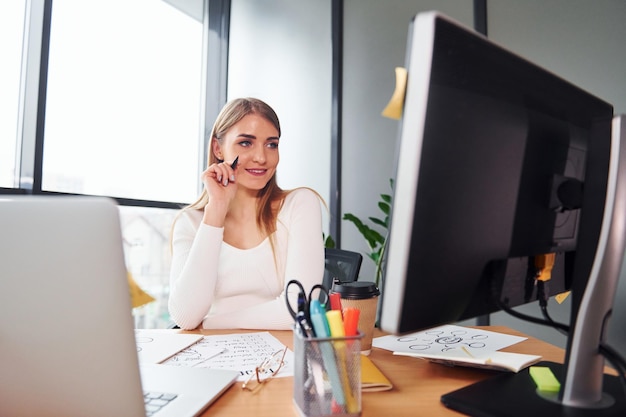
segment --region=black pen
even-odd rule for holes
[[[297,314],[295,319],[296,323],[300,329],[304,337],[310,338],[315,337],[315,333],[311,325],[307,319],[306,319],[304,311],[297,312]]]
[[[234,169],[236,168],[238,163],[238,159],[239,157],[237,156],[231,165],[231,168]]]

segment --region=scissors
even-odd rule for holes
[[[311,323],[310,317],[311,309],[312,304],[319,309],[320,301],[319,297],[313,298],[314,292],[317,290],[326,297],[324,301],[325,303],[329,298],[329,291],[321,284],[317,284],[312,287],[307,297],[304,287],[300,281],[294,279],[288,282],[285,293],[285,298],[288,310],[296,323],[305,336],[310,337],[316,336]],[[289,299],[289,286],[296,285],[298,289],[297,307],[294,311]],[[321,308],[325,308],[323,304]]]

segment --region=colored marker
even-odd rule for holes
[[[358,324],[360,315],[360,311],[358,308],[350,307],[346,307],[343,311],[344,331],[346,336],[356,336],[358,333]]]
[[[341,312],[342,310],[341,299],[341,295],[338,293],[332,293],[330,294],[329,295],[329,301],[331,309],[332,310],[337,310]]]
[[[343,407],[345,404],[345,398],[341,379],[332,347],[329,342],[325,341],[319,342],[322,352],[323,361],[329,378],[334,399],[339,407]],[[317,338],[326,338],[330,337],[329,329],[325,314],[320,312],[314,305],[315,300],[313,300],[311,304],[311,321]]]
[[[326,312],[326,316],[329,326],[331,335],[333,338],[340,337],[345,337],[345,331],[342,318],[341,311],[335,309]]]
[[[348,368],[346,362],[348,359],[346,353],[346,345],[344,341],[335,341],[333,344],[335,348],[338,369],[340,374],[346,402],[347,410],[348,413],[353,413],[358,411],[358,406],[357,401],[353,394],[348,372]],[[345,337],[345,330],[340,310],[331,310],[326,313],[326,316],[333,339],[334,338],[341,338]]]

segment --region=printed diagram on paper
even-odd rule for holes
[[[445,325],[419,332],[398,336],[390,335],[377,338],[372,342],[374,346],[395,352],[429,354],[438,354],[455,351],[474,352],[493,352],[522,341],[527,338],[478,329],[452,325]]]
[[[204,336],[203,339],[183,350],[163,363],[167,365],[204,367],[218,369],[228,369],[240,371],[239,381],[245,380],[263,360],[269,357],[277,351],[286,348],[282,343],[268,332],[232,334]],[[277,376],[293,376],[293,352],[288,349],[284,359],[284,364]]]

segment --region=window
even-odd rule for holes
[[[81,0],[55,0],[52,8],[42,171],[42,191],[48,191],[109,196],[142,200],[188,203],[196,199],[198,192],[200,150],[203,131],[201,124],[202,82],[202,16],[173,7],[174,2],[147,0],[113,0],[105,2],[85,2]],[[169,209],[119,206],[127,267],[135,280],[155,301],[134,310],[136,327],[159,328],[170,323],[167,308],[170,260],[170,230],[176,211]],[[197,0],[200,11],[203,3]]]
[[[0,54],[2,61],[2,68],[0,80],[0,135],[0,187],[12,188],[16,186],[15,175],[18,145],[17,137],[19,100],[20,92],[20,74],[26,0],[13,0],[0,2]]]
[[[55,0],[52,10],[43,157],[42,190],[49,191],[101,195],[155,201],[192,202],[198,195],[201,128],[202,22],[164,1],[144,0],[112,0],[104,2],[86,2],[82,0]]]
[[[169,294],[169,274],[171,261],[170,240],[170,234],[173,221],[177,211],[169,209],[142,207],[120,206],[120,217],[124,243],[124,251],[127,268],[135,280],[143,290],[156,300],[133,310],[136,328],[164,328],[171,323],[167,305]]]
[[[197,199],[204,128],[202,113],[205,94],[203,88],[203,0],[112,0],[105,2],[85,2],[81,0],[13,0],[0,3],[0,52],[3,58],[0,88],[0,194],[16,192],[37,194],[49,192],[102,195],[135,200],[146,206],[176,207],[176,203],[187,203]],[[134,310],[137,327],[163,327],[170,323],[167,308],[170,260],[170,229],[177,210],[151,207],[119,206],[127,267],[138,284],[157,300]],[[49,51],[45,90],[41,90],[39,75],[42,40],[49,37]],[[35,127],[38,119],[43,121],[43,159],[36,158]],[[37,114],[37,102],[45,99],[45,118]],[[41,187],[33,180],[41,168]],[[46,91],[45,97],[36,93]]]

